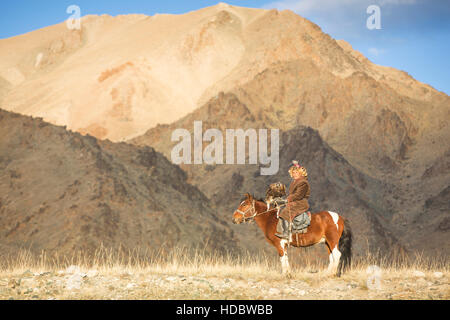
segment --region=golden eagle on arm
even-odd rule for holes
[[[286,195],[286,186],[280,182],[278,182],[270,185],[266,192],[266,194],[265,201],[267,205],[268,210],[273,203],[278,204],[276,203],[280,201],[278,200],[285,200],[283,199]]]

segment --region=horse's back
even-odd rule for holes
[[[325,225],[335,226],[338,231],[342,228],[343,228],[343,221],[344,221],[343,217],[338,214],[338,213],[331,211],[319,211],[321,212],[312,213],[311,216],[311,220],[315,220],[320,223],[322,223]]]
[[[317,216],[326,217],[330,217],[334,220],[332,221],[336,221],[340,218],[342,218],[343,217],[339,214],[335,212],[327,210],[323,210],[325,211],[314,212],[316,213],[311,213],[312,216],[317,215]]]

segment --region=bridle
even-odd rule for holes
[[[258,213],[256,212],[255,203],[255,199],[253,199],[252,204],[253,205],[244,211],[237,209],[235,211],[241,214],[242,214],[244,224],[247,220],[251,220],[253,219],[257,216],[267,213],[274,210],[278,210],[275,208],[273,208],[263,212]],[[249,210],[252,210],[252,215],[248,217],[246,217],[246,215]]]
[[[257,215],[255,207],[255,201],[253,198],[252,205],[252,206],[247,209],[248,210],[243,211],[239,209],[236,209],[237,212],[241,214],[242,214],[244,223],[248,220],[252,219]],[[248,217],[246,217],[246,215],[249,210],[252,210],[252,216]]]

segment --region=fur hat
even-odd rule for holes
[[[289,170],[289,172],[292,176],[292,172],[297,171],[298,171],[305,177],[307,177],[308,176],[306,168],[300,165],[298,161],[294,160],[293,159],[292,164]]]

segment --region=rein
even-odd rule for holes
[[[243,221],[245,222],[248,220],[254,219],[256,217],[265,214],[274,210],[277,210],[277,208],[275,208],[258,213],[256,211],[255,205],[255,201],[253,198],[252,205],[252,206],[246,210],[245,211],[245,212],[238,209],[236,211],[242,214],[243,216]],[[246,213],[250,210],[252,210],[252,213],[253,215],[249,217],[246,217]]]

